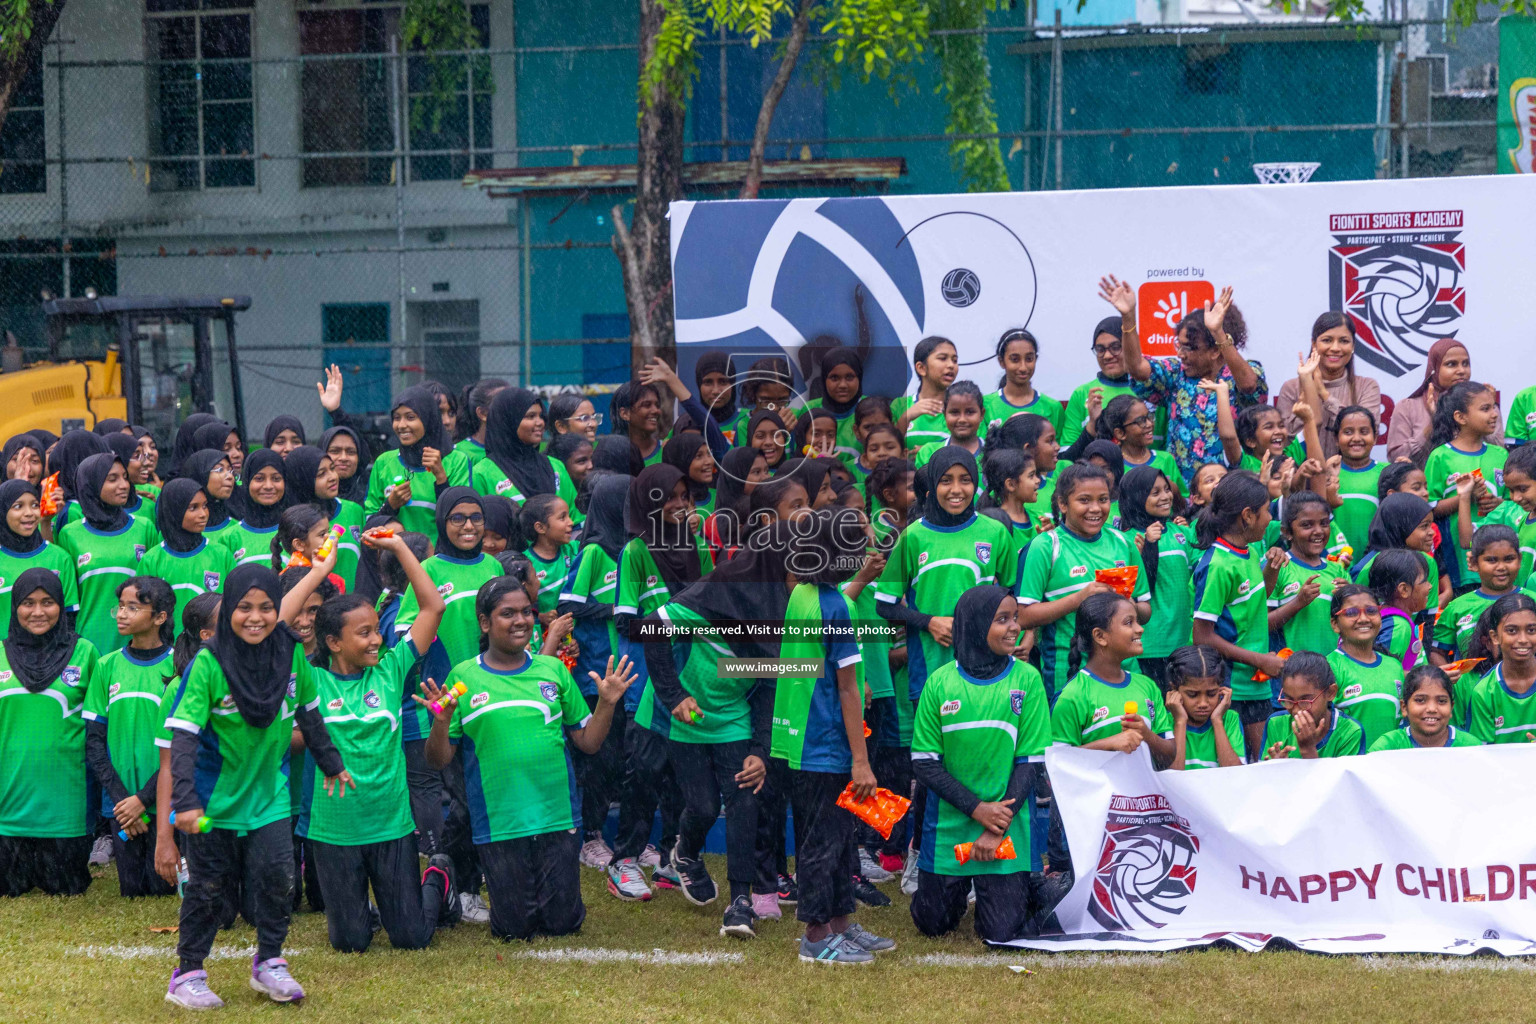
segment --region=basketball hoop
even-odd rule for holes
[[[1252,165],[1254,171],[1260,182],[1266,184],[1299,183],[1308,181],[1320,166],[1319,162],[1273,162],[1269,163],[1256,163]]]

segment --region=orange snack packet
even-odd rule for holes
[[[1267,674],[1259,670],[1255,670],[1253,677],[1254,682],[1268,681],[1271,677]],[[1283,648],[1275,655],[1283,660],[1288,659],[1294,652],[1291,648]]]
[[[1016,851],[1011,838],[1005,835],[997,850],[995,859],[1002,860],[1011,860],[1016,859]],[[957,863],[964,864],[971,858],[974,843],[955,844],[954,851]]]
[[[850,782],[837,799],[836,804],[858,817],[888,839],[893,828],[907,812],[912,801],[883,788],[877,788],[870,800],[858,801],[853,794],[853,786]]]
[[[1138,567],[1134,566],[1097,569],[1095,573],[1095,580],[1106,583],[1121,596],[1128,599],[1133,599],[1135,587],[1139,573]]]

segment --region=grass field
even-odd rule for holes
[[[888,909],[860,912],[865,927],[898,940],[899,948],[867,968],[838,968],[799,963],[790,940],[800,929],[792,920],[764,923],[753,943],[718,938],[720,904],[695,909],[674,892],[661,893],[649,905],[621,904],[606,894],[598,871],[582,871],[589,918],[579,936],[514,945],[494,941],[484,925],[441,931],[426,952],[395,952],[382,934],[366,955],[342,955],[329,950],[322,914],[295,915],[287,953],[310,998],[299,1008],[268,1004],[246,986],[255,932],[243,923],[220,934],[209,969],[212,984],[229,1005],[210,1019],[233,1022],[295,1017],[360,1024],[477,1021],[599,1022],[697,1021],[916,1024],[1039,1022],[1274,1022],[1280,1024],[1536,1020],[1536,964],[1493,959],[1331,958],[1295,953],[1072,954],[1056,956],[987,951],[973,936],[968,916],[958,933],[943,940],[924,939],[914,931],[902,896]],[[174,959],[175,936],[149,930],[176,924],[176,899],[122,901],[109,868],[83,897],[0,900],[0,1022],[65,1021],[77,1024],[174,1020],[188,1013],[161,1001]]]

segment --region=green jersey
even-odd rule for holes
[[[863,656],[862,665],[870,695],[876,699],[894,696],[895,692],[889,660],[891,642],[899,633],[897,626],[880,617],[877,609],[874,585],[865,585],[856,598],[849,598],[852,605],[856,637],[860,652]],[[843,583],[840,589],[846,594],[849,583]]]
[[[1431,649],[1440,652],[1450,660],[1457,660],[1463,657],[1475,635],[1478,621],[1485,610],[1495,602],[1501,595],[1488,594],[1480,587],[1451,600],[1435,621],[1430,643]]]
[[[1216,742],[1217,724],[1212,720],[1208,720],[1205,725],[1198,727],[1186,725],[1185,756],[1185,771],[1220,767]],[[1229,708],[1224,714],[1219,727],[1225,736],[1232,751],[1241,759],[1245,749],[1245,741],[1239,714]],[[1163,734],[1165,738],[1174,739],[1174,730],[1170,729]]]
[[[578,617],[574,618],[572,634],[577,644],[577,659],[573,675],[584,696],[596,697],[596,689],[586,672],[595,670],[601,677],[606,671],[608,658],[618,654],[618,640],[612,607],[617,594],[617,565],[604,549],[595,544],[586,544],[580,548],[558,600],[585,606],[590,604],[610,606],[609,611],[600,617]]]
[[[409,482],[411,490],[411,499],[393,513],[405,531],[424,533],[429,537],[436,537],[435,509],[438,484],[433,474],[425,469],[411,471],[402,462],[397,448],[383,452],[375,459],[370,474],[368,493],[363,506],[366,511],[388,510],[388,494],[395,486]],[[442,466],[447,478],[443,486],[469,486],[471,482],[469,465],[461,453],[452,450],[442,454]]]
[[[946,442],[949,436],[949,430],[943,412],[915,417],[908,425],[904,437],[904,445],[907,450],[917,449],[935,441]],[[914,397],[903,395],[893,400],[891,411],[893,422],[899,422],[902,416],[914,403]]]
[[[1417,742],[1413,736],[1410,728],[1404,727],[1385,733],[1369,745],[1367,752],[1372,753],[1390,750],[1421,749],[1441,749],[1439,748],[1427,748]],[[1464,729],[1459,729],[1453,725],[1448,725],[1449,738],[1440,748],[1478,746],[1483,745],[1481,741]]]
[[[1099,373],[1095,378],[1076,387],[1069,397],[1062,415],[1062,423],[1058,435],[1058,442],[1063,449],[1071,446],[1083,432],[1088,418],[1087,401],[1092,388],[1102,388],[1102,407],[1107,406],[1112,399],[1123,394],[1139,397],[1134,389],[1132,380],[1129,375],[1119,378],[1108,378]],[[1151,409],[1154,414],[1154,446],[1161,446],[1166,420],[1166,411],[1159,407]]]
[[[538,602],[536,611],[540,614],[554,611],[576,558],[578,545],[574,541],[565,543],[553,558],[545,559],[531,547],[523,552],[531,564],[539,584]]]
[[[837,676],[841,668],[853,667],[862,691],[864,681],[850,601],[833,586],[800,584],[792,591],[783,620],[797,628],[781,644],[780,658],[820,662],[821,669],[815,676],[783,677],[777,680],[773,712],[771,756],[786,759],[791,769],[831,773],[849,772],[853,763],[842,713]]]
[[[87,801],[84,721],[81,712],[97,663],[97,652],[89,641],[80,638],[59,678],[36,694],[17,683],[1,646],[0,651],[0,730],[0,836],[43,838],[70,838],[91,835],[96,822]]]
[[[1141,674],[1122,670],[1122,678],[1117,682],[1107,681],[1085,668],[1074,675],[1058,695],[1051,713],[1052,743],[1070,746],[1082,746],[1123,732],[1122,720],[1127,702],[1136,702],[1140,715],[1155,734],[1171,733],[1171,719],[1164,705],[1160,689],[1153,680]]]
[[[1462,475],[1480,470],[1489,492],[1503,497],[1503,470],[1508,451],[1500,446],[1484,444],[1475,451],[1464,451],[1451,444],[1442,444],[1430,452],[1423,468],[1430,504],[1456,495],[1456,484]],[[1452,561],[1457,573],[1452,579],[1453,587],[1470,581],[1465,549],[1461,547],[1453,518],[1443,541],[1452,545]],[[1474,530],[1488,522],[1488,516],[1478,515],[1474,502],[1472,520]]]
[[[1217,634],[1228,642],[1254,653],[1266,653],[1270,646],[1263,576],[1264,556],[1253,547],[1243,549],[1218,538],[1197,562],[1194,572],[1194,618],[1212,622]],[[1272,697],[1270,681],[1253,681],[1254,667],[1234,662],[1231,675],[1232,700],[1268,700]]]
[[[266,728],[254,728],[243,721],[225,675],[210,648],[200,649],[183,676],[166,726],[199,737],[195,777],[196,793],[215,828],[245,833],[292,816],[289,752],[297,710],[319,707],[312,669],[304,657],[302,647],[295,645],[286,694],[278,716]]]
[[[642,537],[630,538],[621,550],[618,562],[617,588],[614,603],[614,616],[624,615],[642,619],[654,613],[673,596]],[[629,656],[637,676],[625,696],[625,709],[638,714],[642,705],[652,703],[644,658],[644,644],[632,641],[626,635],[619,633],[619,653]],[[706,542],[700,536],[696,538],[701,577],[713,569],[713,561]]]
[[[517,486],[495,462],[486,457],[477,464],[472,475],[472,485],[477,493],[488,496],[504,496],[520,509],[527,499]],[[554,474],[556,486],[555,494],[566,502],[571,514],[575,515],[576,488],[562,462],[549,456],[545,456]]]
[[[1333,511],[1334,522],[1343,533],[1347,544],[1356,552],[1362,553],[1367,549],[1369,527],[1379,507],[1378,484],[1385,464],[1371,461],[1365,467],[1357,469],[1340,464],[1338,493],[1342,504]]]
[[[590,710],[564,665],[556,658],[525,653],[524,665],[512,671],[489,668],[482,656],[457,665],[447,678],[448,688],[462,681],[468,690],[454,709],[449,728],[450,740],[459,745],[475,845],[573,829],[573,776],[565,731],[583,727],[590,717]]]
[[[1054,521],[1053,497],[1059,472],[1071,463],[1060,459],[1050,472],[1041,474],[1036,499],[1032,502],[1025,503],[1024,508],[1026,512],[1037,524]]]
[[[39,547],[27,553],[19,553],[0,547],[0,615],[4,615],[3,621],[9,621],[12,598],[11,591],[15,581],[26,570],[33,567],[45,567],[53,570],[61,581],[66,611],[77,612],[80,603],[74,558],[59,545],[43,541]]]
[[[1192,620],[1192,568],[1200,553],[1194,548],[1194,527],[1180,525],[1169,519],[1157,544],[1157,577],[1151,592],[1151,617],[1145,625],[1142,639],[1145,658],[1165,658],[1174,650],[1191,642]],[[1136,538],[1144,535],[1142,531],[1127,531],[1134,545]],[[1145,563],[1147,552],[1141,549],[1139,555]]]
[[[169,680],[173,678],[171,650],[167,649],[154,658],[142,661],[132,647],[127,647],[99,659],[86,691],[81,715],[86,722],[103,722],[106,726],[109,758],[125,789],[131,794],[141,789],[159,771],[159,753],[154,741],[164,719],[160,712]],[[105,817],[112,817],[114,802],[103,788],[101,813]]]
[[[348,593],[354,592],[358,565],[361,555],[361,536],[366,518],[362,506],[355,502],[339,498],[334,500],[329,516],[332,527],[341,526],[345,531],[338,540],[338,554],[333,572],[342,578],[346,585]]]
[[[453,450],[464,457],[472,473],[480,461],[486,458],[486,450],[484,444],[470,436],[462,439],[453,446]]]
[[[1466,723],[1469,731],[1485,744],[1531,743],[1527,736],[1536,735],[1536,685],[1523,693],[1517,693],[1510,689],[1504,677],[1503,664],[1498,664],[1475,685],[1469,698]]]
[[[901,532],[876,585],[876,600],[892,604],[904,599],[909,608],[929,616],[951,616],[961,595],[977,586],[994,583],[1010,588],[1014,582],[1010,528],[994,519],[972,513],[966,521],[953,527],[934,526],[921,518]],[[930,673],[953,659],[952,648],[940,645],[927,630],[907,626],[909,696],[915,703]]]
[[[183,609],[190,600],[204,593],[222,593],[222,586],[234,566],[233,553],[222,544],[212,543],[204,539],[193,550],[186,552],[170,551],[163,542],[146,553],[139,569],[141,575],[160,577],[171,585],[176,601],[172,622],[179,625]]]
[[[1347,714],[1330,707],[1330,726],[1328,732],[1317,745],[1318,758],[1327,758],[1360,754],[1365,752],[1364,732],[1359,724]],[[1280,743],[1292,748],[1289,758],[1301,758],[1300,747],[1293,730],[1290,714],[1282,711],[1274,714],[1267,720],[1260,750],[1267,752],[1273,744]]]
[[[269,527],[254,527],[240,520],[233,528],[222,532],[218,539],[230,554],[233,566],[252,564],[270,566],[272,559],[272,543],[276,538],[278,528],[276,524]]]
[[[1014,765],[1042,761],[1051,736],[1049,707],[1040,674],[1025,662],[1009,659],[1007,667],[995,677],[978,680],[955,663],[947,664],[932,675],[915,710],[912,745],[912,758],[939,760],[946,771],[984,803],[1004,800]],[[954,846],[978,840],[984,829],[956,807],[930,793],[929,799],[938,809],[926,813],[919,865],[923,870],[942,875],[1010,874],[1032,870],[1030,813],[1015,813],[1006,833],[1019,856],[1012,860],[956,862]]]
[[[745,446],[747,440],[745,432],[753,410],[745,407],[737,408],[731,416],[722,421],[716,421],[723,435],[732,446]]]
[[[1378,738],[1401,725],[1401,696],[1404,673],[1400,663],[1377,653],[1371,663],[1360,662],[1341,648],[1326,656],[1333,670],[1338,690],[1334,705],[1355,721],[1363,731],[1364,743],[1367,748]]]
[[[414,829],[398,713],[407,695],[408,680],[422,656],[409,637],[381,652],[378,664],[360,673],[342,675],[313,667],[314,684],[327,730],[357,786],[354,794],[327,796],[313,757],[306,751],[301,780],[301,810],[295,831],[301,836],[336,845],[360,845],[393,841],[411,834]]]
[[[1057,434],[1061,433],[1063,426],[1063,407],[1062,403],[1036,390],[1034,399],[1024,405],[1016,405],[1008,400],[1001,389],[983,397],[983,426],[987,429],[994,428],[1017,414],[1030,413],[1039,415],[1050,421]]]
[[[1292,551],[1278,573],[1274,590],[1269,593],[1268,608],[1278,609],[1296,600],[1305,583],[1315,575],[1319,588],[1318,596],[1295,613],[1281,628],[1285,647],[1295,651],[1330,652],[1338,645],[1338,638],[1332,627],[1330,608],[1334,589],[1349,582],[1347,570],[1338,563],[1324,560],[1317,564],[1308,564]]]
[[[117,585],[140,573],[140,564],[146,553],[160,541],[152,525],[131,517],[129,523],[118,531],[104,532],[81,519],[66,525],[58,538],[59,546],[74,560],[79,591],[79,609],[75,625],[76,631],[102,653],[109,653],[127,645],[127,639],[116,632]]]
[[[1484,524],[1505,525],[1516,531],[1520,552],[1521,560],[1515,581],[1518,588],[1529,589],[1531,582],[1530,578],[1533,568],[1533,560],[1536,556],[1536,516],[1530,516],[1514,501],[1506,499],[1493,508],[1484,519]],[[1450,525],[1454,528],[1454,519]]]
[[[1062,525],[1035,538],[1019,559],[1017,594],[1020,603],[1025,605],[1056,601],[1074,594],[1095,580],[1097,570],[1126,567],[1138,568],[1134,597],[1137,602],[1150,601],[1151,597],[1139,552],[1127,535],[1105,526],[1096,537],[1085,537]],[[1049,692],[1060,696],[1069,682],[1068,655],[1077,617],[1074,610],[1041,627],[1038,645],[1043,675]]]
[[[494,557],[481,553],[468,560],[444,555],[433,555],[422,564],[446,604],[437,635],[446,653],[449,665],[456,665],[474,658],[479,654],[481,633],[475,609],[476,597],[481,586],[504,573],[500,564]],[[403,596],[395,622],[396,635],[403,636],[409,632],[421,609],[413,589],[408,589]],[[427,736],[431,726],[430,712],[406,694],[401,706],[401,714],[415,717],[421,736]]]
[[[943,440],[931,442],[924,445],[919,449],[913,460],[914,469],[922,469],[938,451],[947,446],[953,445],[957,447],[966,447],[947,437]],[[971,452],[978,466],[978,479],[976,483],[976,496],[980,497],[986,490],[985,474],[980,469],[984,452],[982,443],[979,439],[975,442],[976,446],[975,451]]]
[[[1428,610],[1432,618],[1438,606],[1439,582],[1440,576],[1436,557],[1426,552],[1420,552],[1425,558],[1427,564],[1428,600]],[[1349,570],[1354,582],[1368,586],[1370,582],[1370,568],[1378,552],[1372,551],[1363,561],[1354,563]]]
[[[634,717],[634,723],[681,743],[706,744],[732,742],[751,738],[751,718],[747,695],[757,682],[755,677],[722,678],[716,666],[720,658],[736,657],[728,644],[704,618],[680,604],[669,603],[656,610],[664,625],[672,630],[674,662],[682,688],[699,705],[702,716],[698,722],[680,723],[656,696],[649,680]]]
[[[1142,462],[1135,462],[1123,455],[1123,464],[1126,472],[1136,468],[1141,468],[1149,466],[1162,472],[1176,492],[1182,496],[1187,496],[1187,485],[1171,453],[1161,449],[1149,449],[1148,458]]]
[[[1526,443],[1536,436],[1536,386],[1520,390],[1510,402],[1505,432],[1506,440],[1515,445]]]

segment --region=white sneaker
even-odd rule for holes
[[[633,858],[626,858],[607,865],[606,871],[608,878],[607,886],[610,893],[617,898],[628,901],[649,901],[653,894],[645,879],[637,861]]]
[[[490,918],[488,905],[478,894],[460,893],[461,921],[474,924],[487,924]]]
[[[919,879],[918,856],[917,852],[909,847],[901,875],[901,882],[900,887],[902,892],[907,895],[913,895],[917,892]]]
[[[638,863],[641,867],[653,869],[661,866],[661,858],[658,848],[653,844],[648,844],[638,859]]]
[[[860,874],[871,883],[879,884],[891,881],[895,876],[889,871],[882,867],[877,858],[872,855],[867,849],[861,846],[859,850]]]
[[[976,902],[976,891],[974,881],[970,887],[968,893],[968,900],[967,898],[968,905],[973,906]]]
[[[586,841],[581,848],[579,859],[580,864],[585,867],[601,870],[607,868],[613,860],[613,852],[600,835]]]
[[[111,861],[113,853],[111,838],[107,836],[101,836],[94,841],[88,862],[92,866],[106,866]]]

